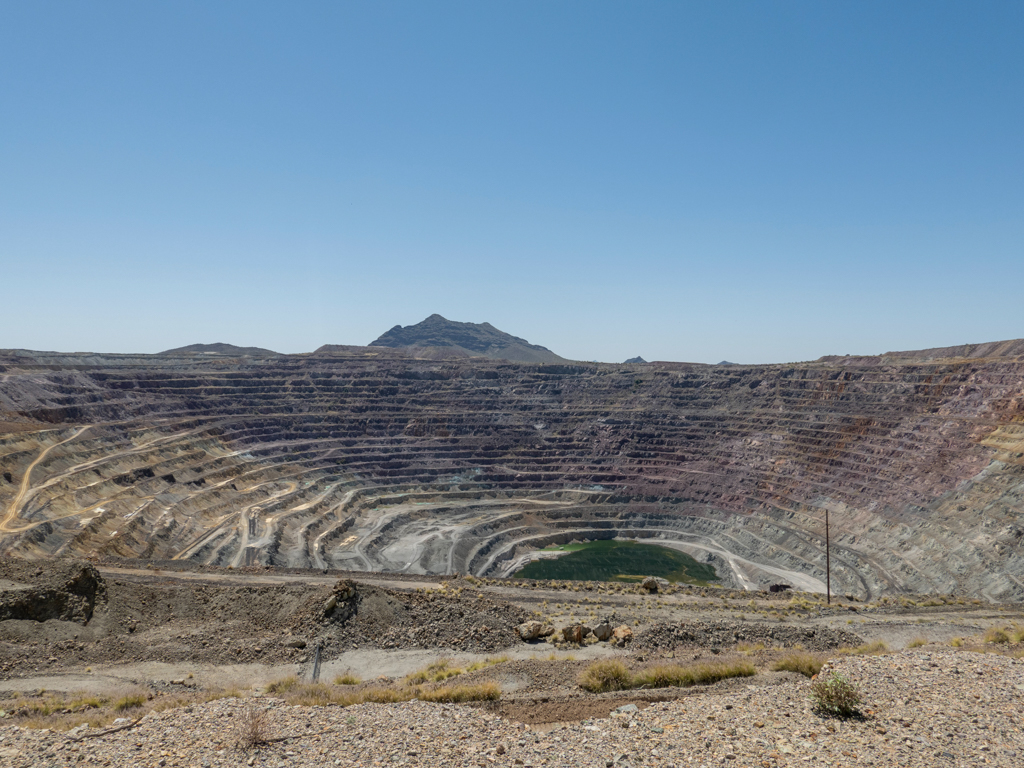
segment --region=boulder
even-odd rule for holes
[[[581,644],[583,641],[583,626],[576,624],[562,628],[561,633],[565,642],[577,644]]]
[[[619,647],[623,647],[633,639],[633,632],[627,625],[621,625],[613,630],[610,641]]]
[[[658,592],[659,586],[658,580],[653,577],[645,577],[640,585],[640,587],[650,593]]]
[[[541,637],[541,632],[546,627],[540,622],[535,620],[531,620],[520,624],[517,628],[518,634],[523,641],[529,641],[537,639]]]
[[[606,641],[612,636],[613,630],[612,626],[607,623],[602,623],[594,627],[592,631],[596,638],[601,641]]]

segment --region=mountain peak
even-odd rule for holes
[[[407,326],[395,326],[375,340],[369,346],[400,348],[441,348],[457,354],[525,362],[563,362],[562,358],[543,346],[531,344],[526,340],[501,331],[489,323],[475,323],[451,321],[435,313],[418,324]]]
[[[211,344],[194,344],[164,351],[156,354],[163,356],[190,355],[209,355],[239,357],[257,357],[276,356],[280,354],[271,350],[257,347],[240,347],[235,345],[223,343],[215,343]]]

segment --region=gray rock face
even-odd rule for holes
[[[46,574],[42,581],[19,588],[0,590],[0,620],[27,620],[41,622],[52,620],[68,621],[87,624],[92,617],[97,601],[105,598],[105,586],[101,575],[91,564],[70,562],[59,566]]]

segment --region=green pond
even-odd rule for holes
[[[532,562],[513,575],[520,578],[599,581],[636,582],[647,576],[661,577],[669,581],[702,585],[719,580],[712,566],[699,563],[693,558],[680,551],[656,545],[617,540],[601,540],[593,542],[549,547],[547,551],[565,551],[570,553],[554,559],[545,559]]]

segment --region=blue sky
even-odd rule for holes
[[[775,362],[1023,337],[1024,329],[1024,4],[1017,2],[467,2],[263,3],[31,2],[0,5],[0,347],[139,352],[214,340],[299,353],[326,343],[365,344],[395,324],[410,325],[435,312],[460,321],[487,322],[574,359]]]

